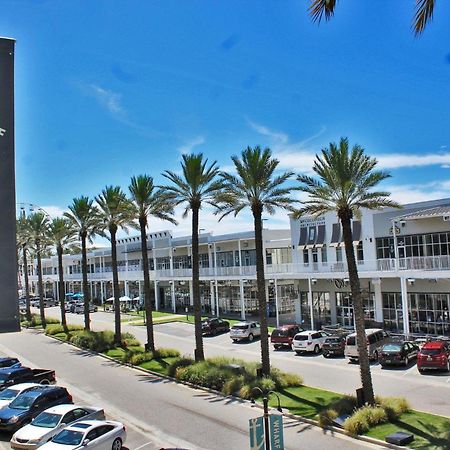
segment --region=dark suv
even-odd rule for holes
[[[285,325],[277,328],[272,331],[270,340],[273,345],[275,350],[279,349],[285,346],[291,347],[294,336],[298,333],[305,330],[294,324],[291,325]]]
[[[33,418],[48,408],[61,404],[73,404],[72,396],[68,392],[66,388],[57,386],[39,386],[32,390],[27,391],[19,395],[6,407],[0,409],[0,431],[12,432],[20,428],[24,425],[31,422]]]
[[[210,318],[212,319],[207,319],[202,322],[202,334],[211,335],[215,335],[224,332],[224,333],[229,332],[230,328],[229,322],[219,318]]]

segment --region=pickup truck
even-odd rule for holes
[[[32,369],[25,367],[11,367],[0,369],[0,392],[6,388],[16,384],[30,382],[42,384],[50,384],[56,382],[55,371],[44,369]]]

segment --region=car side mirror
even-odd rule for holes
[[[82,444],[84,446],[88,445],[90,441],[89,439],[85,439]]]

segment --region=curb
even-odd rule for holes
[[[50,335],[44,335],[60,342],[71,346],[93,355],[99,356],[110,361],[114,362],[119,365],[131,368],[135,370],[169,380],[178,384],[182,384],[197,390],[201,390],[221,397],[225,399],[232,399],[244,404],[252,405],[253,408],[263,409],[262,405],[258,403],[252,404],[250,401],[234,395],[225,396],[219,391],[193,384],[189,382],[178,380],[172,377],[124,362],[95,351],[84,349],[72,343]],[[307,418],[286,412],[283,412],[282,415],[291,419],[306,423],[314,426],[324,431],[328,430],[348,437],[352,439],[358,440],[383,447],[398,450],[407,450],[409,447],[400,446],[363,435],[353,436],[348,435],[343,429],[333,426],[329,426],[325,428],[320,427],[317,420]],[[40,331],[45,334],[44,330]]]

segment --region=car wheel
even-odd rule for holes
[[[249,342],[252,342],[254,339],[254,337],[252,333],[250,333],[248,337]]]
[[[315,345],[314,349],[314,353],[317,354],[320,352],[320,348],[319,345]]]
[[[120,438],[116,438],[113,442],[112,446],[112,450],[121,450],[122,448],[122,440]]]
[[[44,379],[40,381],[40,384],[43,385],[49,385],[50,383],[48,379]]]
[[[407,367],[409,363],[409,359],[408,356],[405,356],[404,362],[404,366]]]
[[[299,355],[301,354],[301,351],[295,351],[296,354]]]
[[[450,360],[448,360],[447,363],[446,371],[449,372],[450,372]]]
[[[236,343],[238,340],[236,339],[232,339],[234,340],[232,341]]]
[[[282,347],[278,345],[274,345],[274,349],[277,350],[278,350]]]
[[[323,356],[326,358],[328,358],[328,356],[329,356],[327,352],[323,352]]]

